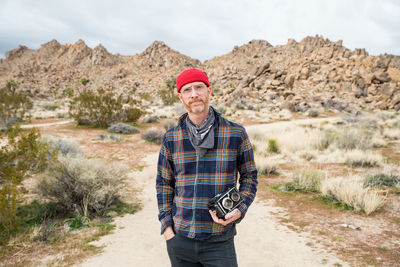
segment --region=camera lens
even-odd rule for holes
[[[240,195],[238,193],[234,192],[233,194],[232,192],[231,199],[236,202],[239,201],[240,197]]]
[[[231,209],[233,206],[233,201],[229,198],[224,198],[222,201],[222,206],[226,209]]]

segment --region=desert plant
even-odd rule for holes
[[[137,133],[140,131],[137,128],[127,124],[123,123],[112,124],[108,129],[108,131],[112,133],[117,133],[128,134]]]
[[[156,128],[151,128],[141,134],[141,138],[149,142],[152,142],[157,144],[161,144],[164,133],[164,131]]]
[[[276,138],[269,138],[268,140],[268,144],[267,151],[270,153],[278,153],[279,151],[277,140]]]
[[[166,88],[164,88],[159,91],[159,95],[161,98],[162,102],[166,105],[171,105],[179,101],[178,95],[177,94],[175,90],[176,78],[177,77],[172,77],[166,81]]]
[[[138,121],[138,120],[144,113],[141,109],[137,108],[128,108],[124,110],[125,116],[123,117],[125,117],[123,121],[128,122],[134,123]]]
[[[87,85],[90,81],[90,80],[84,77],[80,79],[80,83],[85,86],[86,86],[86,83]]]
[[[63,91],[62,95],[65,96],[69,97],[73,97],[74,93],[74,89],[67,87],[69,88],[65,88]]]
[[[355,150],[351,150],[351,151],[346,152],[344,156],[345,160],[345,163],[354,167],[371,167],[378,166],[382,165],[383,159],[381,155],[370,151]]]
[[[136,109],[134,110],[129,108],[125,110],[122,108],[123,104],[121,95],[117,97],[113,92],[107,92],[103,89],[99,88],[96,93],[89,90],[83,90],[78,96],[74,97],[69,106],[69,113],[72,118],[74,118],[77,123],[83,125],[91,125],[101,127],[107,127],[112,123],[116,121],[130,121],[137,120],[138,116],[140,116]]]
[[[26,133],[21,132],[18,127],[9,130],[5,133],[6,137],[6,144],[0,147],[0,228],[1,232],[7,236],[17,229],[18,225],[17,221],[18,217],[16,212],[19,199],[19,186],[26,175],[30,172],[43,170],[46,166],[48,162],[48,154],[47,144],[40,142],[40,134],[37,129],[33,129]]]
[[[325,178],[324,174],[314,169],[310,168],[304,168],[299,170],[298,170],[293,174],[293,178],[292,182],[286,183],[285,186],[286,190],[291,191],[315,192],[320,192],[321,183]]]
[[[273,175],[278,174],[277,171],[277,165],[275,161],[267,158],[257,156],[256,159],[256,164],[257,170],[260,175]]]
[[[4,87],[0,88],[0,119],[1,131],[24,119],[25,113],[33,107],[33,103],[28,96],[22,93],[17,91],[18,86],[16,82],[12,80],[7,80]]]
[[[357,211],[363,211],[368,215],[377,210],[383,206],[385,202],[385,198],[376,191],[364,188],[362,179],[358,177],[337,177],[339,178],[326,179],[322,182],[321,187],[321,191],[323,195],[333,200],[338,201]]]
[[[371,132],[366,130],[357,129],[345,128],[344,130],[338,131],[336,139],[336,144],[339,149],[348,150],[358,149],[365,150],[369,148],[371,143],[372,136],[373,136]]]
[[[91,214],[102,215],[111,205],[119,200],[119,192],[123,185],[123,181],[127,178],[127,173],[125,168],[120,165],[113,164],[109,165],[98,159],[72,158],[68,157],[60,157],[59,161],[59,165],[50,170],[49,175],[43,179],[39,186],[39,191],[45,196],[53,200],[70,212],[87,217]]]
[[[400,175],[379,173],[379,174],[372,175],[365,179],[364,182],[364,187],[380,187],[384,186],[389,187],[395,187],[399,185],[400,185]]]
[[[46,143],[48,144],[49,152],[50,153],[58,152],[65,156],[68,155],[72,157],[80,156],[83,155],[83,154],[79,146],[74,139],[59,139],[52,136],[43,136],[41,140]]]

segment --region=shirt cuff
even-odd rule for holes
[[[234,222],[236,223],[240,223],[243,218],[244,218],[247,211],[247,207],[243,202],[236,208],[241,211],[241,217]]]
[[[165,230],[168,226],[172,226],[173,225],[173,221],[171,215],[169,215],[165,217],[161,220],[161,235],[163,234]]]

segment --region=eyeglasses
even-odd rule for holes
[[[207,87],[204,85],[198,84],[200,85],[193,85],[189,87],[183,88],[180,91],[181,94],[185,96],[187,96],[191,95],[192,91],[194,90],[196,94],[202,94],[206,91]]]

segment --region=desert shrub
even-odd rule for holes
[[[17,128],[12,128],[5,133],[6,137],[6,144],[0,147],[0,231],[3,237],[7,238],[10,234],[18,228],[17,204],[19,200],[19,196],[20,190],[19,186],[24,178],[31,172],[41,171],[46,167],[48,160],[48,149],[45,143],[40,142],[40,134],[37,129],[33,129],[28,132],[23,133]]]
[[[57,104],[46,104],[44,107],[45,110],[48,110],[53,111],[57,109],[58,107],[59,109],[59,105]]]
[[[164,133],[164,131],[156,128],[151,128],[141,134],[141,138],[147,141],[152,142],[157,144],[161,144]]]
[[[140,98],[143,100],[149,101],[153,99],[154,98],[150,95],[151,94],[147,92],[143,92],[139,94]]]
[[[267,151],[270,153],[278,153],[279,151],[277,140],[276,138],[269,138],[268,140],[268,144]]]
[[[385,202],[385,198],[376,191],[364,188],[363,184],[363,180],[358,177],[337,177],[339,178],[326,179],[322,182],[321,187],[321,191],[324,196],[326,196],[332,200],[341,202],[348,206],[356,211],[363,211],[368,215],[377,210],[383,206]]]
[[[158,117],[155,115],[148,115],[144,117],[142,121],[144,123],[154,123],[158,121]]]
[[[379,173],[379,174],[372,175],[365,179],[364,182],[364,187],[380,187],[384,186],[389,187],[395,187],[399,185],[400,185],[400,175]]]
[[[309,111],[308,109],[307,115],[310,117],[314,117],[312,118],[317,117],[319,116],[319,111],[316,109],[311,109]]]
[[[129,122],[133,123],[137,122],[139,118],[143,115],[144,112],[141,109],[137,108],[129,108],[124,110],[125,114],[124,122]]]
[[[400,139],[400,129],[386,129],[388,128],[384,129],[383,134],[384,137],[392,140],[396,140]]]
[[[72,230],[79,229],[89,226],[90,220],[88,217],[79,215],[67,219],[64,221],[67,226]]]
[[[369,151],[356,150],[352,150],[347,152],[344,156],[345,158],[345,163],[354,167],[371,167],[378,166],[382,165],[383,161],[382,155]]]
[[[117,135],[110,135],[109,138],[114,141],[118,142],[122,142],[124,139],[121,137]]]
[[[60,157],[59,162],[60,164],[52,169],[47,177],[45,177],[39,185],[39,191],[45,196],[56,202],[70,212],[87,217],[89,214],[102,215],[111,205],[119,200],[119,192],[123,185],[123,181],[127,178],[127,173],[125,168],[120,165],[113,164],[109,165],[98,159],[93,159],[65,157]]]
[[[369,148],[371,144],[372,134],[370,131],[357,129],[352,129],[346,128],[342,130],[337,132],[336,143],[336,144],[339,149],[348,150],[358,149],[365,150]]]
[[[316,138],[313,143],[313,147],[321,151],[326,149],[332,144],[334,144],[337,138],[337,136],[336,132],[330,129],[320,132],[316,137]]]
[[[100,88],[95,92],[88,90],[83,90],[78,96],[74,97],[69,106],[69,113],[71,117],[75,119],[76,122],[81,125],[91,125],[101,127],[107,127],[114,122],[119,121],[128,121],[135,122],[141,114],[140,109],[131,108],[123,109],[123,100],[121,95],[117,97],[113,92],[106,92],[104,89]]]
[[[52,153],[56,152],[60,153],[65,156],[68,155],[72,157],[80,156],[83,155],[82,151],[79,146],[76,142],[75,140],[63,138],[64,139],[59,139],[52,136],[43,136],[41,140],[46,143],[48,144],[49,152]]]
[[[128,134],[137,133],[140,131],[137,128],[127,124],[123,123],[112,124],[108,129],[108,131],[112,133],[117,133]]]
[[[166,130],[167,130],[175,126],[176,125],[176,121],[171,119],[169,120],[165,120],[162,125],[164,126],[162,127]]]
[[[276,162],[270,159],[262,157],[263,158],[258,158],[257,156],[256,161],[256,166],[259,174],[262,175],[273,175],[278,174],[277,171],[277,166]]]
[[[90,80],[84,77],[80,79],[80,83],[85,86],[86,86],[86,83],[87,85],[90,81]]]
[[[177,96],[176,90],[176,86],[175,88],[176,82],[176,77],[172,77],[166,81],[166,88],[164,88],[159,91],[159,95],[161,98],[162,102],[166,105],[171,105],[179,101],[178,94]]]
[[[321,183],[325,176],[320,172],[314,169],[309,168],[305,168],[299,170],[295,172],[293,176],[293,180],[290,182],[285,184],[285,187],[287,191],[293,191],[314,192],[318,192],[320,191]]]
[[[74,93],[74,89],[70,88],[65,88],[63,91],[62,95],[65,96],[69,97],[73,97]]]
[[[18,87],[15,81],[11,80],[7,80],[4,87],[0,88],[0,120],[1,130],[8,128],[17,122],[23,120],[25,115],[28,110],[32,109],[33,104],[29,97],[21,92],[17,92]]]

